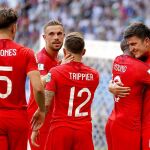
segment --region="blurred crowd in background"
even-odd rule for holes
[[[116,41],[120,41],[124,28],[132,22],[137,21],[143,21],[146,25],[150,26],[150,0],[0,0],[0,7],[10,7],[15,8],[18,12],[19,16],[20,16],[18,24],[18,32],[16,37],[16,41],[27,46],[32,48],[36,45],[39,40],[39,37],[42,31],[43,24],[44,24],[50,19],[56,19],[60,20],[63,24],[65,28],[65,32],[67,33],[71,31],[79,31],[84,33],[85,39],[97,40]]]

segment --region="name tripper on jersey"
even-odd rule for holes
[[[126,72],[127,68],[127,66],[125,65],[116,64],[115,62],[114,66],[114,70],[120,72]]]
[[[0,56],[16,56],[16,51],[18,50],[14,49],[1,49],[0,52]]]
[[[70,78],[72,80],[87,80],[88,81],[93,80],[93,74],[89,73],[77,73],[69,72]]]

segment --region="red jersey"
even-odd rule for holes
[[[150,85],[149,85],[147,86],[146,86],[144,94],[143,110],[142,117],[142,127],[145,128],[150,128]],[[150,60],[149,58],[146,62],[146,65],[147,63],[150,67]]]
[[[39,70],[41,75],[46,75],[51,68],[56,66],[59,63],[58,60],[55,59],[50,56],[45,49],[44,47],[40,52],[37,53],[37,57],[35,58],[37,58],[38,66],[38,70]],[[28,109],[28,110],[32,110],[34,111],[30,111],[34,113],[37,108],[37,105],[35,100],[34,97],[32,88],[31,87],[31,92],[29,100]],[[50,109],[49,113],[52,113],[52,109]]]
[[[136,59],[133,58],[127,55],[120,55],[122,56],[118,56],[114,61],[113,66],[113,71],[112,69],[113,75],[113,80],[116,81],[121,81],[124,85],[125,86],[131,87],[131,90],[129,95],[124,98],[121,98],[115,97],[115,101],[114,108],[111,115],[110,114],[110,119],[113,120],[117,121],[117,123],[121,125],[130,129],[135,129],[139,130],[141,127],[141,122],[142,104],[142,100],[143,92],[145,84],[150,84],[150,71],[149,66]]]
[[[51,74],[50,80],[47,84],[46,86],[46,90],[54,91],[55,92],[54,103],[54,109],[52,117],[51,126],[52,124],[51,129],[53,129],[60,126],[68,126],[72,128],[83,128],[83,126],[88,128],[90,126],[91,128],[91,105],[94,95],[94,93],[99,83],[99,76],[98,72],[83,64],[79,62],[71,62],[66,64],[55,67],[50,70],[50,76]]]
[[[34,53],[31,49],[24,47],[18,44],[11,40],[7,39],[0,39],[0,85],[0,108],[5,109],[21,109],[26,108],[25,88],[25,84],[26,78],[27,73],[33,70],[37,70],[37,66],[35,58]]]

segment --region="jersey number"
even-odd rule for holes
[[[88,116],[88,112],[80,112],[80,109],[89,102],[91,97],[91,93],[89,89],[87,88],[83,88],[77,93],[77,97],[82,97],[82,93],[86,92],[88,95],[85,101],[78,106],[75,110],[75,117]],[[74,97],[75,91],[75,87],[72,87],[70,91],[69,108],[68,106],[68,116],[72,116],[73,106]]]
[[[7,90],[5,94],[0,93],[0,98],[4,98],[3,99],[7,97],[11,94],[12,88],[12,83],[10,79],[6,76],[0,76],[0,81],[6,81],[7,83]],[[0,66],[0,71],[12,71],[12,67],[6,66]]]

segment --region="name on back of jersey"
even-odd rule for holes
[[[127,66],[126,65],[122,65],[115,63],[113,67],[115,71],[122,72],[126,72],[127,68]]]
[[[18,50],[14,49],[1,49],[0,52],[0,56],[16,56],[16,51]]]
[[[87,80],[88,81],[93,80],[93,74],[91,73],[77,73],[69,72],[70,79],[73,80]]]

